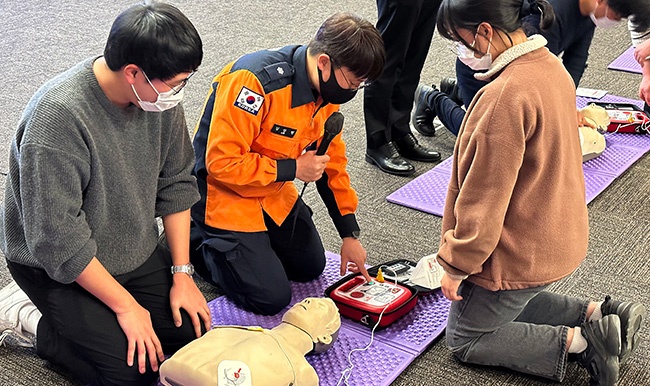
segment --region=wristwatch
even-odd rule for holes
[[[360,235],[360,231],[358,230],[357,230],[349,233],[347,237],[351,237],[355,239],[359,239]]]
[[[194,266],[190,263],[184,265],[172,266],[171,268],[171,272],[172,274],[181,273],[185,273],[191,276],[193,275],[195,271]]]

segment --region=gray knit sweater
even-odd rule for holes
[[[9,173],[6,182],[5,200],[0,221],[0,242],[6,258],[13,262],[45,269],[51,278],[62,283],[73,282],[95,256],[112,275],[128,273],[141,265],[153,252],[157,244],[158,230],[156,217],[189,209],[199,198],[194,177],[190,175],[194,157],[182,106],[160,113],[146,112],[135,106],[121,108],[111,103],[101,89],[92,69],[95,58],[89,58],[43,85],[32,98],[22,116],[10,150]]]

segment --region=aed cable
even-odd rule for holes
[[[373,327],[371,331],[370,341],[365,347],[361,348],[356,348],[350,351],[347,356],[348,366],[341,372],[341,376],[335,385],[338,386],[343,382],[343,385],[350,386],[349,381],[350,376],[352,375],[352,371],[354,367],[354,363],[352,361],[352,354],[359,352],[367,351],[371,346],[374,340],[374,336],[376,328],[380,325],[383,315],[392,302],[388,302],[382,310],[379,315],[376,323]],[[378,268],[378,276],[382,275],[381,274],[381,269],[384,268],[389,271],[392,271],[395,280],[393,284],[394,287],[397,287],[397,276],[396,272],[387,266],[383,265]]]

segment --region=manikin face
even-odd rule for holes
[[[289,309],[283,316],[282,320],[301,329],[311,336],[314,343],[322,343],[327,345],[331,344],[339,329],[341,324],[338,309],[333,301],[328,298],[306,298]]]

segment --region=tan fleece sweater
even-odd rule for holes
[[[545,39],[533,36],[529,41],[515,46],[500,55],[486,74],[476,76],[492,77],[493,81],[483,87],[472,101],[455,145],[452,175],[445,206],[438,260],[448,273],[459,275],[470,275],[467,280],[490,290],[511,290],[539,286],[559,280],[574,271],[585,257],[588,239],[588,218],[585,197],[585,187],[581,161],[581,151],[577,127],[575,86],[559,59],[544,47]]]

